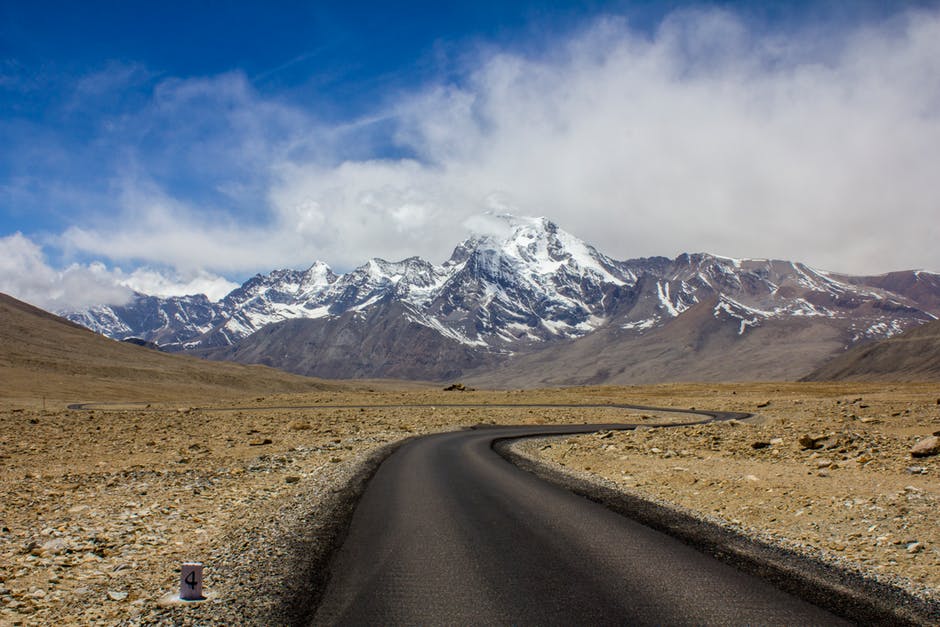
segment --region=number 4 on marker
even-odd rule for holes
[[[184,580],[190,587],[191,589],[195,589],[198,582],[196,573],[195,569],[188,574]]]

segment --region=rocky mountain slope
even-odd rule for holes
[[[889,339],[856,347],[834,358],[809,374],[805,379],[813,381],[838,380],[868,380],[935,381],[940,380],[940,321],[933,321]]]
[[[299,373],[330,377],[367,377],[388,376],[443,380],[475,373],[483,380],[556,382],[626,382],[696,378],[758,378],[802,376],[836,353],[860,342],[887,338],[940,316],[940,275],[908,271],[875,277],[850,277],[823,272],[789,261],[730,259],[707,254],[684,254],[674,259],[661,257],[616,261],[545,219],[501,216],[501,227],[488,234],[474,235],[456,247],[450,259],[438,266],[415,257],[394,263],[375,258],[351,272],[338,275],[320,261],[304,271],[282,270],[254,277],[216,304],[201,296],[162,299],[141,295],[124,307],[101,307],[66,314],[70,319],[114,338],[139,337],[171,350],[192,350],[209,357],[272,365]]]

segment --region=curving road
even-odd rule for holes
[[[610,424],[487,428],[428,436],[405,444],[382,464],[358,504],[347,539],[333,561],[331,579],[311,624],[385,625],[474,624],[552,625],[653,624],[753,624],[770,625],[843,624],[843,620],[695,550],[677,540],[639,524],[516,468],[493,451],[494,440],[542,434],[571,434],[598,430],[632,428],[636,425]],[[732,414],[711,414],[713,420],[740,417]]]

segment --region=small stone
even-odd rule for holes
[[[933,435],[923,439],[918,442],[909,450],[912,457],[926,457],[940,454],[940,436]]]
[[[301,420],[296,420],[289,423],[289,428],[296,431],[303,430],[308,430],[312,428],[311,424],[309,422]]]
[[[249,441],[249,446],[261,446],[271,444],[274,442],[269,438],[257,438]]]
[[[906,472],[910,474],[926,474],[928,470],[924,467],[920,466],[910,466],[905,468]]]
[[[821,459],[817,461],[817,468],[821,469],[826,468],[828,468],[832,466],[832,462],[829,460]]]
[[[61,554],[68,548],[68,539],[59,537],[61,538],[55,538],[44,543],[39,547],[38,551],[33,553],[39,556],[46,557]]]
[[[285,477],[285,482],[289,484],[295,483],[299,482],[301,478],[298,476],[289,476]]]
[[[924,551],[924,545],[922,542],[918,542],[914,541],[916,542],[909,543],[906,548],[906,552],[910,554],[915,554]]]
[[[107,594],[110,599],[114,601],[120,601],[125,600],[128,596],[128,592],[124,591],[117,591],[109,590]]]
[[[763,449],[771,446],[771,442],[767,441],[756,441],[751,443],[751,448],[757,450]]]

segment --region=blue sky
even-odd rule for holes
[[[296,3],[4,2],[0,8],[0,290],[53,309],[126,299],[130,288],[164,294],[206,291],[215,297],[253,273],[308,265],[320,258],[343,272],[373,256],[397,259],[417,254],[439,263],[467,233],[466,220],[487,210],[546,216],[617,258],[691,251],[795,259],[838,272],[871,273],[906,268],[940,269],[935,168],[940,159],[940,11],[936,2],[522,2]]]

